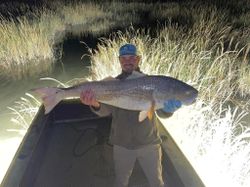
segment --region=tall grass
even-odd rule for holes
[[[250,174],[250,169],[249,165],[250,159],[250,131],[249,124],[243,121],[243,118],[250,114],[248,112],[240,110],[238,107],[234,108],[229,107],[225,108],[224,103],[218,103],[215,105],[220,107],[216,109],[212,102],[207,104],[199,100],[195,105],[181,109],[168,119],[160,119],[173,137],[193,166],[203,181],[205,185],[209,187],[226,186],[245,187],[249,186]]]
[[[22,130],[26,131],[28,128],[32,119],[33,119],[38,110],[38,109],[41,104],[35,97],[28,93],[26,93],[26,97],[21,97],[19,101],[16,101],[14,105],[12,107],[8,107],[12,114],[10,115],[13,116],[10,121],[22,128],[21,130]]]
[[[39,72],[47,71],[51,67],[51,63],[54,59],[53,55],[53,51],[49,38],[49,34],[46,29],[46,28],[41,25],[37,24],[30,24],[28,19],[24,18],[16,21],[12,19],[11,21],[7,21],[3,19],[0,20],[0,36],[2,40],[0,45],[1,51],[0,57],[1,61],[1,72],[7,77],[11,77],[14,79],[18,79],[22,78],[26,76],[31,76]]]
[[[83,4],[79,6],[72,4],[65,6],[57,3],[56,10],[50,10],[42,7],[40,10],[35,10],[26,15],[15,18],[5,19],[4,17],[0,17],[0,35],[1,39],[0,50],[0,76],[16,80],[23,78],[37,75],[39,76],[49,73],[55,61],[55,45],[63,40],[68,32],[72,31],[71,27],[77,24],[83,25],[87,27],[86,23],[90,22],[94,19],[97,19],[101,17],[105,18],[105,14],[98,5],[88,4]],[[80,31],[84,33],[84,30]],[[92,30],[84,29],[90,31]]]

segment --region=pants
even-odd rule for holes
[[[120,146],[114,145],[114,153],[113,151],[114,156],[115,174],[116,174],[115,187],[127,187],[129,182],[129,179],[132,173],[132,172],[136,159],[138,160],[148,180],[151,187],[164,187],[164,183],[162,177],[162,168],[161,161],[162,153],[161,146],[159,145],[149,145],[145,147],[138,149],[134,150],[130,150]]]

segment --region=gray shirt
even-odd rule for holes
[[[141,122],[138,121],[139,111],[132,111],[119,108],[104,104],[101,104],[100,110],[96,111],[92,109],[95,113],[101,116],[112,115],[111,131],[110,136],[110,142],[113,144],[117,145],[122,146],[128,149],[135,149],[140,148],[146,145],[153,144],[157,144],[161,143],[161,141],[156,123],[154,123],[155,119],[155,114],[151,122],[148,118],[147,118]]]

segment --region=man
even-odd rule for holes
[[[95,99],[95,94],[91,89],[86,91],[82,92],[80,98],[83,103],[90,106],[93,112],[101,116],[112,115],[112,119],[110,140],[113,145],[113,154],[115,166],[115,175],[116,173],[115,187],[127,187],[136,160],[138,160],[148,180],[151,187],[164,187],[164,182],[162,177],[161,152],[161,139],[157,127],[154,123],[155,114],[152,120],[146,119],[139,123],[138,119],[139,111],[131,111],[100,103]],[[137,55],[137,50],[135,46],[131,44],[124,44],[119,51],[119,59],[122,71],[122,73],[115,78],[120,80],[131,79],[146,75],[141,72],[139,68],[140,56]],[[164,103],[164,112],[159,111],[160,114],[166,113],[166,115],[170,115],[181,106],[181,101],[171,100]]]

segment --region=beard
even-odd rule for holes
[[[131,64],[128,64],[123,66],[123,71],[127,72],[131,72],[137,69],[136,68],[135,66]]]

